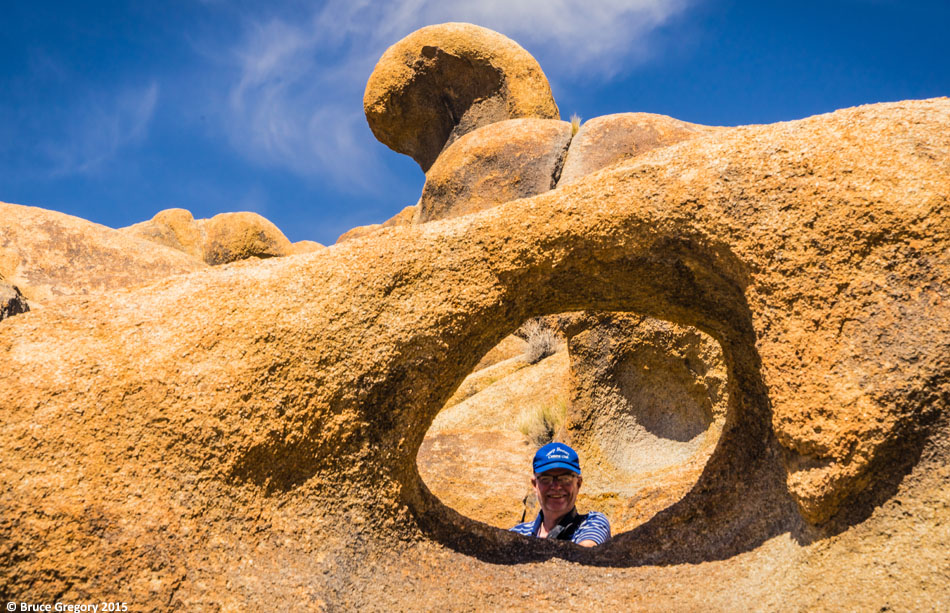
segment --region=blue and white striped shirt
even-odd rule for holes
[[[592,540],[598,545],[602,544],[611,538],[609,520],[604,514],[596,511],[590,511],[572,536],[571,541],[577,543],[586,540]],[[536,520],[520,523],[509,530],[525,536],[537,536],[543,520],[542,512],[539,511]]]

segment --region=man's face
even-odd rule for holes
[[[540,506],[546,518],[559,518],[574,508],[582,480],[581,476],[576,476],[571,479],[562,479],[568,483],[563,483],[557,478],[566,475],[574,475],[571,471],[561,468],[556,468],[534,476],[531,481],[535,489]],[[549,480],[545,477],[554,477],[549,485],[544,482]]]

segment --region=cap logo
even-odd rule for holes
[[[570,457],[568,453],[564,448],[556,447],[548,452],[545,456],[549,459],[567,459]]]

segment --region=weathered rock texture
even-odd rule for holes
[[[29,305],[25,298],[17,287],[8,284],[2,281],[2,277],[0,277],[0,320],[29,311]]]
[[[939,99],[861,107],[789,123],[736,129],[650,152],[568,186],[471,215],[410,228],[400,227],[309,255],[227,266],[93,299],[78,298],[5,320],[0,333],[0,596],[30,602],[120,600],[145,610],[267,608],[405,609],[422,602],[434,609],[638,608],[644,610],[941,610],[950,599],[947,413],[950,389],[950,100]],[[421,484],[415,457],[435,415],[482,355],[529,317],[571,310],[632,311],[700,329],[719,343],[728,373],[729,406],[718,444],[690,493],[639,527],[594,550],[524,538],[467,519],[446,508]]]
[[[310,253],[327,248],[319,242],[307,240],[302,240],[292,243],[291,248],[292,254]]]
[[[370,235],[380,229],[387,227],[392,227],[404,225],[412,225],[418,215],[418,204],[407,206],[394,216],[380,224],[372,224],[354,227],[343,234],[335,241],[338,243],[357,238]]]
[[[465,134],[487,124],[508,119],[528,117],[558,119],[559,113],[546,78],[534,58],[515,42],[491,30],[464,23],[448,23],[422,28],[393,45],[381,57],[368,81],[363,100],[367,120],[376,138],[392,149],[415,159],[426,173],[445,146]]]
[[[129,236],[119,231],[68,215],[38,208],[0,202],[0,275],[6,282],[17,286],[29,301],[44,303],[61,296],[94,294],[104,291],[142,283],[172,275],[204,269],[207,265],[179,251]]]
[[[463,136],[446,149],[429,170],[422,193],[418,222],[425,222],[473,213],[508,201],[535,195],[554,188],[564,156],[571,141],[571,124],[562,121],[539,119],[513,119],[488,125]]]
[[[582,331],[571,336],[568,345],[571,361],[571,409],[566,420],[564,440],[578,450],[583,460],[584,481],[582,492],[590,499],[587,504],[607,513],[616,531],[627,531],[683,497],[692,488],[719,440],[728,404],[726,365],[717,342],[694,328],[684,328],[665,321],[616,313],[589,313]]]
[[[530,465],[534,452],[521,433],[514,431],[473,429],[467,428],[460,430],[441,430],[425,438],[419,450],[419,467],[426,486],[441,500],[455,510],[471,518],[505,530],[526,517],[525,502],[532,496],[525,467]],[[536,513],[536,506],[532,500],[531,510]]]
[[[178,208],[162,210],[150,220],[121,229],[125,233],[177,249],[213,265],[217,265],[254,257],[261,258],[282,256],[302,252],[309,252],[321,246],[317,243],[295,247],[274,224],[257,213],[249,212],[237,212],[221,213],[209,219],[194,219],[189,211]]]
[[[656,148],[668,146],[686,140],[724,129],[685,122],[661,115],[646,113],[620,113],[593,118],[582,125],[573,139],[560,176],[559,185],[566,185],[596,171],[623,160],[631,158]]]

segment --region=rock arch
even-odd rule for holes
[[[427,593],[479,587],[489,574],[499,595],[531,580],[482,561],[513,563],[559,557],[585,561],[575,578],[601,581],[598,565],[634,566],[704,560],[723,562],[777,534],[793,533],[804,542],[860,520],[863,497],[920,457],[919,441],[947,409],[949,356],[950,102],[944,99],[854,108],[796,122],[738,129],[658,150],[553,191],[457,219],[393,228],[312,254],[225,266],[96,297],[67,299],[0,323],[0,457],[0,548],[0,592],[26,600],[97,598],[106,593],[168,609],[182,603],[291,604],[303,597],[347,599],[355,580],[378,579],[357,593],[397,584],[391,561],[440,574]],[[479,357],[528,316],[584,308],[628,310],[695,326],[719,340],[729,365],[731,406],[721,441],[699,485],[678,505],[599,551],[583,552],[467,523],[439,505],[421,488],[413,458],[430,421]],[[556,568],[541,563],[529,572],[546,576]]]

